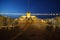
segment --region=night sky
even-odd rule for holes
[[[20,13],[20,14],[25,13],[29,11],[32,13],[60,13],[60,0],[0,0],[0,13]],[[7,15],[13,17],[15,16],[9,15]],[[5,15],[7,14],[3,14]],[[17,15],[16,17],[18,17]],[[29,9],[28,10],[28,8],[29,8]]]

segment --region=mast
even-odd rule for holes
[[[28,0],[28,12],[30,12],[30,0]]]

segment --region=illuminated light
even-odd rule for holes
[[[35,16],[31,16],[31,17],[33,20],[37,20],[37,17]]]
[[[20,20],[25,20],[22,18],[20,18]]]
[[[26,14],[27,18],[30,18],[31,15],[30,12],[27,12],[27,16]]]
[[[44,20],[40,20],[44,23],[46,23],[46,21]]]
[[[36,17],[35,16],[31,16],[32,19],[36,19]]]
[[[43,20],[40,21],[45,22]]]
[[[26,16],[22,16],[18,19],[21,20],[25,20],[27,17],[27,19],[32,18],[34,20],[38,19],[37,18],[36,16],[31,16],[31,13],[29,12],[27,12]]]
[[[27,17],[25,16],[20,16],[22,17],[18,19],[23,20]]]
[[[21,16],[22,18],[26,18],[26,16]]]
[[[33,17],[37,17],[35,16],[30,16]]]

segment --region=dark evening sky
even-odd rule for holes
[[[5,13],[20,13],[20,14],[28,12],[28,7],[29,7],[29,11],[32,13],[60,13],[60,0],[0,0],[0,13],[4,12]],[[28,5],[29,5],[30,6],[28,6]]]

